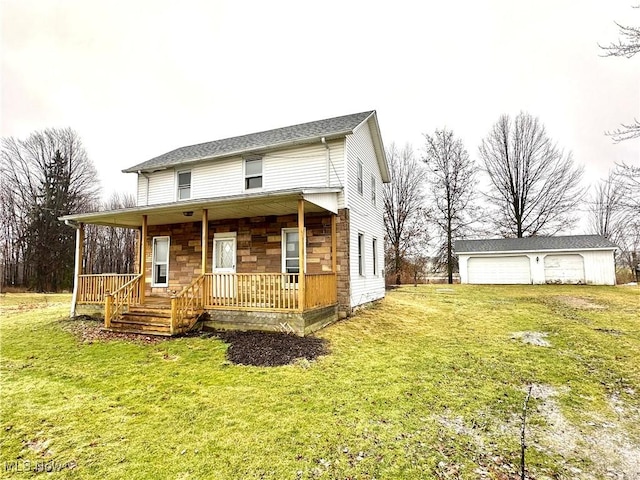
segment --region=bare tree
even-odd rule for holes
[[[612,242],[617,243],[619,235],[623,226],[624,214],[622,206],[623,200],[623,190],[617,176],[614,172],[610,172],[608,178],[600,181],[596,186],[589,208],[589,214],[590,228],[592,232],[610,239]]]
[[[574,166],[571,154],[565,155],[547,135],[544,127],[537,118],[521,111],[513,122],[508,115],[502,115],[486,138],[482,140],[479,151],[491,183],[491,190],[485,195],[495,208],[494,224],[502,235],[519,237],[543,234],[553,234],[576,223],[572,214],[584,195],[584,191],[580,186],[584,168]]]
[[[453,273],[456,268],[456,260],[453,253],[453,240],[464,236],[470,225],[477,220],[479,212],[473,201],[475,197],[475,187],[478,168],[470,158],[460,139],[457,139],[452,131],[445,129],[440,130],[436,129],[433,135],[425,134],[425,155],[423,159],[428,168],[429,200],[433,207],[431,219],[437,228],[440,239],[439,255],[445,262],[449,284],[453,282]]]
[[[621,267],[629,269],[633,275],[636,271],[636,269],[640,264],[640,166],[627,165],[623,163],[617,165],[614,172],[617,180],[617,187],[620,193],[620,197],[619,206],[622,212],[621,215],[619,234],[617,242],[621,250],[618,260]],[[637,275],[635,280],[640,281]]]
[[[133,273],[136,269],[135,261],[136,255],[136,240],[137,230],[133,229],[92,225],[87,225],[85,231],[85,271],[89,273]],[[136,206],[136,199],[132,194],[115,192],[110,198],[94,210],[113,210]]]
[[[384,216],[385,230],[387,271],[395,276],[395,284],[400,284],[403,265],[408,257],[425,244],[427,239],[426,218],[426,210],[424,206],[423,184],[425,179],[425,171],[415,157],[411,145],[407,145],[399,151],[395,144],[391,144],[386,153],[391,173],[391,182],[383,185]]]
[[[70,287],[72,280],[74,241],[73,231],[58,220],[59,216],[84,211],[97,198],[99,187],[96,171],[88,157],[76,132],[68,129],[50,129],[33,133],[25,140],[10,138],[3,139],[0,166],[6,196],[3,200],[3,217],[9,218],[13,223],[10,242],[19,254],[14,256],[13,260],[21,263],[25,281],[38,290],[56,290]]]
[[[617,22],[615,22],[619,29],[620,37],[617,42],[613,42],[605,46],[600,45],[604,57],[621,57],[630,58],[640,52],[640,28],[635,26],[623,25]],[[615,143],[636,138],[640,138],[640,121],[634,119],[632,123],[623,124],[615,130],[605,132],[606,135],[611,137]],[[640,8],[639,5],[633,8]]]

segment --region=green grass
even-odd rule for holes
[[[553,399],[564,419],[581,434],[570,451],[553,445],[546,435],[554,430],[542,399],[533,399],[529,405],[530,439],[526,464],[535,478],[569,476],[569,467],[601,477],[609,459],[595,456],[601,450],[585,443],[585,438],[606,434],[614,424],[617,439],[640,451],[640,291],[637,287],[503,286],[407,286],[389,293],[385,300],[317,333],[330,342],[331,353],[308,366],[303,364],[271,368],[230,365],[225,358],[226,344],[215,338],[178,338],[153,344],[119,341],[83,343],[69,332],[68,296],[6,295],[0,298],[1,393],[0,444],[1,475],[26,478],[37,473],[6,471],[11,462],[55,462],[55,466],[74,465],[51,475],[56,478],[417,478],[479,478],[479,467],[492,478],[513,474],[519,464],[519,418],[527,384],[548,385],[558,393]],[[536,347],[510,338],[513,331],[547,332],[551,347]],[[573,305],[567,298],[578,298],[602,308]],[[612,397],[625,409],[623,415],[612,407]]]

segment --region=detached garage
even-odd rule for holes
[[[542,284],[546,283],[573,284],[615,285],[615,274],[614,251],[618,247],[604,237],[596,235],[579,235],[575,236],[541,237],[476,240],[459,240],[455,242],[455,251],[459,258],[461,283],[480,284]]]

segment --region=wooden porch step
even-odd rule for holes
[[[130,328],[126,328],[114,327],[109,328],[102,328],[102,330],[109,331],[117,333],[129,333],[145,335],[162,336],[171,336],[171,333],[169,331],[151,330],[146,330]]]
[[[130,314],[128,315],[153,316],[165,318],[170,318],[171,314],[170,308],[165,309],[163,308],[152,307],[138,306],[130,306],[128,311],[125,315]]]
[[[165,324],[152,322],[146,323],[133,321],[129,321],[125,319],[122,319],[117,321],[112,321],[109,329],[110,331],[128,333],[141,333],[153,335],[170,335],[170,324]]]
[[[170,317],[158,317],[151,315],[138,314],[124,313],[121,319],[111,322],[114,323],[116,322],[119,323],[137,325],[144,325],[162,327],[170,325]]]

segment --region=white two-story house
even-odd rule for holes
[[[198,319],[208,327],[291,331],[303,335],[350,314],[355,307],[384,297],[383,203],[382,185],[390,179],[376,112],[368,111],[179,148],[123,170],[138,176],[137,207],[65,216],[60,219],[77,228],[76,275],[72,311],[92,305],[104,309],[105,328],[159,334],[177,334],[191,329]],[[87,223],[138,229],[139,271],[130,275],[86,275],[82,272],[84,227]]]

